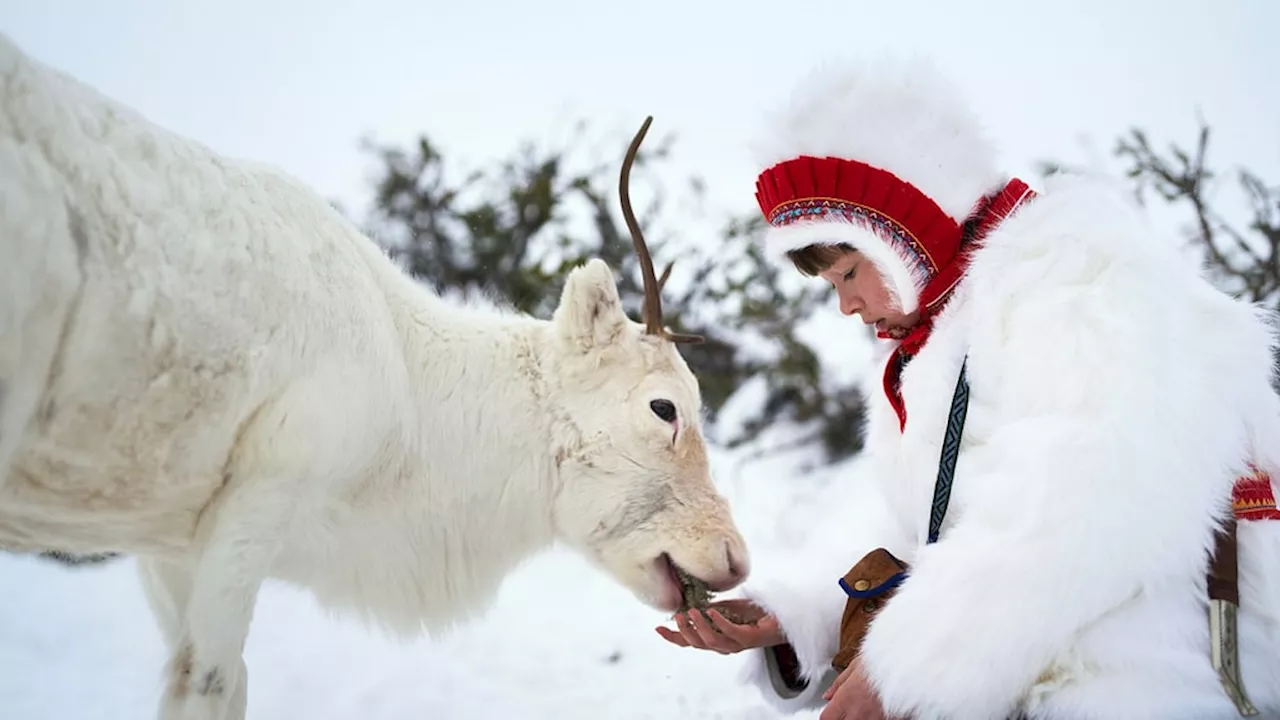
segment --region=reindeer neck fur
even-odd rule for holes
[[[551,323],[490,307],[446,303],[403,274],[371,242],[365,250],[380,280],[401,339],[408,382],[401,409],[405,416],[398,451],[389,452],[379,468],[330,509],[332,533],[325,539],[308,537],[293,545],[327,549],[322,554],[307,550],[297,579],[312,588],[323,605],[353,609],[368,620],[402,635],[441,629],[483,613],[507,573],[527,557],[547,547],[556,539],[551,512],[558,482],[557,454],[577,433],[567,432],[554,400],[554,335]]]

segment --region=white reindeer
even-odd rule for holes
[[[725,501],[713,488],[699,422],[700,388],[673,343],[698,339],[670,334],[661,327],[659,285],[625,193],[629,167],[649,122],[634,139],[622,169],[623,206],[641,258],[646,292],[644,327],[625,316],[610,268],[596,259],[570,273],[552,321],[446,303],[413,281],[317,194],[277,170],[231,160],[164,129],[39,61],[0,35],[0,546],[18,551],[121,552],[138,556],[146,592],[171,651],[159,712],[165,720],[244,717],[247,681],[242,653],[260,585],[269,576],[309,588],[319,601],[406,634],[439,629],[483,612],[506,574],[529,555],[560,540],[586,555],[645,603],[669,612],[681,601],[677,577],[683,571],[722,591],[739,584],[748,573],[748,555]]]

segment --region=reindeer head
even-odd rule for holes
[[[679,570],[722,592],[743,582],[749,570],[749,556],[724,499],[713,487],[700,421],[701,401],[698,382],[677,350],[676,343],[699,342],[702,337],[669,332],[662,326],[660,291],[671,269],[669,265],[659,281],[630,202],[628,188],[630,168],[652,118],[647,119],[632,142],[621,170],[620,193],[623,211],[639,258],[645,289],[643,324],[633,322],[623,311],[612,271],[603,261],[593,260],[569,273],[554,320],[557,338],[557,398],[572,436],[559,455],[561,484],[554,509],[556,526],[562,538],[585,553],[649,605],[666,610],[677,610],[681,601]]]

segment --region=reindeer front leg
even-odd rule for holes
[[[247,698],[247,675],[242,656],[260,586],[268,574],[280,546],[282,535],[294,506],[289,500],[293,483],[273,475],[233,475],[215,502],[205,511],[197,531],[198,541],[186,563],[153,565],[149,579],[164,589],[152,599],[171,649],[160,713],[161,720],[243,720]],[[163,610],[166,600],[173,610]]]

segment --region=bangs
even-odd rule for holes
[[[787,257],[801,273],[810,276],[816,276],[828,269],[838,260],[854,250],[852,246],[844,243],[833,245],[811,245],[795,250],[787,251]]]

